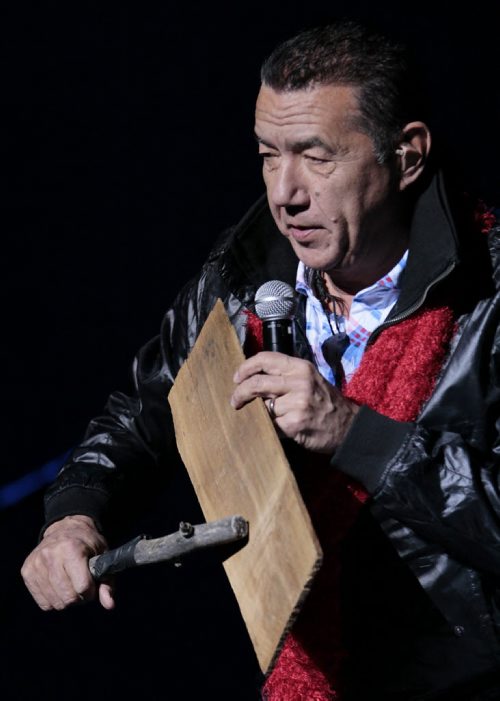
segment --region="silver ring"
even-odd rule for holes
[[[269,402],[268,410],[270,415],[272,419],[276,419],[275,406],[276,397],[272,397]]]

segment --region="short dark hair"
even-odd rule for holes
[[[378,162],[386,162],[393,154],[395,145],[405,124],[415,119],[423,119],[424,101],[420,84],[410,67],[407,52],[404,47],[373,30],[351,21],[341,21],[334,24],[307,30],[279,45],[263,63],[261,71],[262,83],[278,92],[300,90],[328,84],[349,85],[359,88],[360,119],[356,126],[372,138]]]

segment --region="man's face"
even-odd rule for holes
[[[368,276],[370,267],[380,267],[382,257],[390,258],[390,251],[396,231],[398,182],[389,166],[377,163],[372,140],[355,126],[359,111],[356,89],[348,86],[327,85],[299,91],[277,92],[266,86],[261,87],[256,106],[256,133],[263,162],[263,173],[272,214],[281,233],[288,238],[297,256],[308,266],[338,275],[350,283]]]

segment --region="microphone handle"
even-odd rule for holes
[[[267,320],[263,321],[263,346],[264,350],[283,353],[287,355],[294,356],[293,325],[291,319],[276,319],[272,320]]]

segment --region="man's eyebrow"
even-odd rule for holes
[[[274,146],[260,137],[255,133],[254,132],[254,137],[258,144],[261,144],[269,148],[275,148]]]
[[[318,137],[313,137],[301,141],[297,141],[287,144],[292,152],[299,153],[308,149],[318,147],[333,153],[333,149],[328,145],[324,141]]]

